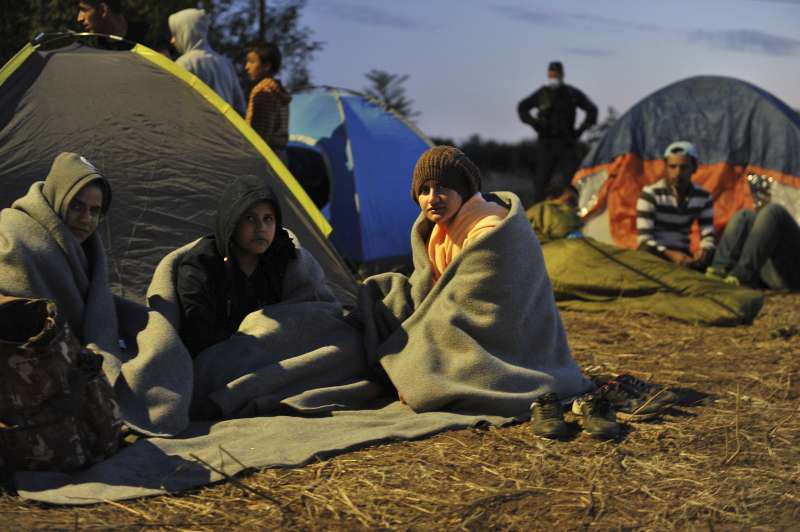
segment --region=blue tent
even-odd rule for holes
[[[331,239],[340,254],[356,263],[387,263],[410,256],[410,229],[419,212],[409,194],[412,171],[419,155],[432,145],[429,139],[413,126],[364,95],[338,88],[318,87],[294,94],[290,107],[290,131],[289,158],[291,170],[330,221],[333,228]]]

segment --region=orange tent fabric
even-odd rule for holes
[[[603,172],[607,177],[597,195],[596,203],[589,205],[583,195],[581,207],[589,209],[585,216],[590,217],[607,209],[611,235],[617,246],[636,248],[636,202],[642,188],[662,178],[664,174],[663,150],[674,140],[687,140],[697,145],[700,155],[700,165],[692,180],[711,193],[714,200],[714,221],[718,236],[736,211],[754,207],[747,176],[752,173],[769,176],[779,185],[800,189],[800,116],[774,96],[744,81],[716,76],[701,76],[676,82],[650,95],[635,105],[614,124],[587,155],[572,181],[579,189],[586,179]],[[695,233],[694,246],[699,235]]]

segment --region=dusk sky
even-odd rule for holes
[[[499,140],[513,141],[533,136],[532,130],[517,120],[516,104],[545,81],[547,63],[555,59],[564,62],[567,82],[581,89],[599,106],[601,119],[610,105],[621,113],[647,95],[668,84],[694,75],[711,74],[741,78],[759,86],[800,109],[800,0],[583,0],[555,1],[533,0],[484,1],[476,0],[310,0],[302,19],[325,45],[311,65],[312,82],[362,90],[366,84],[364,74],[373,68],[411,76],[406,85],[419,116],[416,123],[429,135],[451,137],[461,141],[472,133]]]

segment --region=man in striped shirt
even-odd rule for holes
[[[711,194],[692,183],[691,178],[698,166],[698,153],[694,145],[685,141],[673,142],[666,150],[664,156],[666,166],[665,177],[659,181],[643,188],[638,200],[636,225],[637,229],[639,248],[652,252],[674,263],[702,270],[710,263],[715,247],[715,236],[713,222],[713,204]],[[700,244],[698,249],[693,255],[690,250],[690,236],[692,225],[697,219],[700,230]]]

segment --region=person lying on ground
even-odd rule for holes
[[[179,11],[169,16],[168,23],[172,38],[171,42],[181,55],[175,62],[196,76],[212,89],[241,115],[245,114],[245,102],[236,70],[230,60],[213,50],[208,41],[209,19],[205,11],[201,9],[190,8]]]
[[[245,121],[257,132],[284,163],[288,164],[286,149],[289,137],[289,105],[291,98],[282,85],[279,79],[275,78],[281,67],[282,55],[276,44],[272,43],[256,43],[249,48],[245,68],[248,76],[255,84],[250,93]]]
[[[249,175],[237,179],[228,186],[221,197],[217,213],[214,234],[203,237],[182,257],[177,274],[177,289],[182,311],[180,330],[182,339],[193,356],[234,334],[247,315],[263,307],[282,301],[287,295],[284,291],[284,281],[290,265],[298,260],[299,252],[282,223],[281,207],[276,196],[263,178]],[[329,300],[335,299],[323,284],[310,289],[322,299]],[[316,263],[311,255],[304,251],[304,260]]]
[[[775,289],[800,289],[800,225],[782,205],[774,203],[770,203],[755,212],[750,210],[741,210],[733,216],[724,231],[711,266],[707,269],[707,275],[722,278],[729,283],[759,288],[764,286]]]
[[[534,399],[551,391],[563,399],[591,388],[572,357],[538,244],[518,198],[513,193],[499,192],[483,196],[479,169],[458,148],[439,145],[425,152],[418,160],[412,176],[411,196],[422,210],[410,233],[414,268],[410,278],[397,273],[380,274],[366,279],[359,295],[359,310],[364,324],[365,344],[371,365],[384,373],[403,400],[417,412],[437,410],[467,411],[503,415],[525,415]]]
[[[103,356],[103,369],[115,391],[125,423],[145,434],[172,435],[182,431],[188,422],[188,409],[191,390],[191,361],[176,332],[167,322],[141,305],[114,296],[109,288],[106,253],[97,231],[101,218],[109,211],[112,196],[109,182],[93,164],[79,154],[64,152],[56,157],[45,180],[33,183],[27,194],[0,212],[0,293],[11,296],[52,300],[80,342]]]
[[[676,264],[703,271],[710,263],[715,249],[715,235],[713,223],[713,204],[711,195],[700,187],[692,183],[691,179],[698,166],[698,152],[694,145],[684,140],[669,145],[664,153],[665,177],[657,182],[642,189],[636,207],[636,224],[639,248],[655,254]],[[700,229],[700,241],[699,248],[693,255],[690,250],[690,233],[694,221],[698,222]]]
[[[538,239],[541,244],[562,238],[574,238],[582,236],[581,230],[583,222],[577,212],[579,195],[577,189],[570,184],[565,186],[557,185],[551,186],[546,192],[544,201],[533,204],[527,209],[526,214]]]

